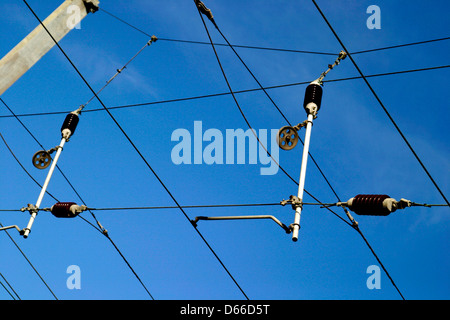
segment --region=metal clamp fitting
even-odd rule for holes
[[[302,200],[296,196],[292,195],[291,195],[289,199],[290,200],[283,200],[279,203],[283,206],[290,203],[291,204],[293,209],[295,210],[299,207],[302,208],[303,204]]]

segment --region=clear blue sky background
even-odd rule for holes
[[[305,206],[302,216],[300,238],[297,243],[271,220],[202,222],[197,227],[250,299],[401,299],[385,273],[381,273],[381,290],[369,290],[366,285],[368,266],[379,265],[360,235],[333,214],[316,206]],[[385,193],[397,199],[404,198],[420,203],[445,203],[365,84],[361,79],[325,83],[322,107],[313,128],[310,151],[343,201],[361,193]],[[181,205],[276,203],[298,192],[296,185],[280,171],[272,176],[260,175],[261,164],[223,165],[173,165],[171,132],[182,127],[193,133],[194,121],[202,121],[203,129],[248,129],[230,94],[218,97],[111,110],[112,113]],[[155,299],[245,299],[240,291],[178,208],[161,210],[95,211],[97,217]],[[59,299],[150,299],[146,292],[108,240],[82,219],[60,220],[43,211],[38,215],[29,238],[24,240],[14,229],[10,234]],[[142,206],[174,206],[173,201],[105,112],[83,112],[75,135],[65,147],[58,164],[88,206],[95,208]],[[406,299],[450,299],[450,260],[448,254],[450,215],[447,207],[413,207],[382,217],[353,216]],[[211,46],[160,40],[147,48],[99,95],[107,107],[160,101],[228,91]],[[369,81],[447,198],[449,194],[448,69],[369,78]],[[311,1],[207,0],[221,30],[232,44],[339,53],[342,49]],[[317,1],[350,52],[447,37],[450,7],[448,1],[382,1]],[[96,91],[150,39],[101,11],[89,16],[59,43]],[[56,46],[1,97],[16,114],[63,111],[72,111],[93,96]],[[101,7],[149,33],[162,38],[209,41],[193,1],[102,1]],[[237,48],[238,53],[265,87],[313,80],[335,60],[333,56]],[[353,56],[365,75],[448,65],[449,40]],[[0,271],[22,299],[55,299],[4,232],[0,234]],[[37,200],[39,190],[0,142],[0,209],[19,209]],[[0,56],[4,56],[39,23],[21,0],[3,0],[0,4]],[[41,184],[48,171],[34,168],[30,158],[40,148],[15,118],[1,105],[0,131],[20,161]],[[277,129],[287,124],[262,91],[236,95],[247,117],[254,129]],[[296,125],[307,118],[302,106],[306,85],[298,85],[267,91],[289,120]],[[272,214],[288,226],[295,219],[290,205],[265,207],[186,209],[188,216]],[[48,150],[59,143],[63,114],[19,118]],[[216,48],[234,91],[259,87],[228,47]],[[324,203],[338,201],[311,160],[307,170],[306,189]],[[55,172],[48,190],[60,200],[82,203],[59,172]],[[293,151],[280,151],[280,164],[298,180],[302,149],[301,143]],[[0,222],[4,225],[27,226],[29,213],[0,212]],[[329,80],[360,75],[348,58],[325,78]],[[381,8],[381,30],[368,30],[366,8],[374,3]],[[62,2],[57,0],[28,2],[43,20]],[[77,264],[81,270],[81,290],[68,290],[66,267]],[[206,21],[214,41],[224,43],[219,33]],[[56,202],[46,195],[42,207],[49,207]],[[95,99],[85,110],[102,108]],[[0,287],[0,300],[12,298]],[[95,223],[87,211],[82,216]],[[346,220],[343,210],[334,210]],[[305,194],[305,202],[315,202]]]

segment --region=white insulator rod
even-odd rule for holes
[[[63,147],[66,142],[66,138],[62,138],[61,142],[59,146],[54,159],[53,160],[45,181],[42,188],[38,198],[35,206],[36,210],[31,213],[31,216],[27,226],[24,230],[24,238],[27,238],[31,230],[31,228],[35,219],[37,215],[37,210],[40,206],[52,176],[58,160],[60,156],[63,149]]]
[[[311,136],[312,127],[314,115],[311,112],[308,116],[305,134],[304,145],[300,175],[298,193],[298,197],[303,203],[303,195],[305,187],[305,183],[307,162],[309,154],[309,148]],[[292,240],[297,242],[300,226],[300,220],[302,208],[302,205],[296,206],[295,215],[293,226],[293,231]]]

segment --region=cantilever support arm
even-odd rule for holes
[[[21,235],[25,234],[24,233],[24,230],[20,229],[17,225],[13,225],[9,226],[0,228],[0,231],[6,231],[6,230],[15,228],[20,234]]]
[[[200,216],[196,217],[193,221],[192,219],[191,222],[196,228],[198,220],[234,220],[253,219],[270,219],[277,223],[277,224],[285,230],[287,234],[291,233],[291,229],[281,222],[275,217],[270,215],[254,215],[250,216],[226,216],[212,217]]]

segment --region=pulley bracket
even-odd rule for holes
[[[51,163],[52,159],[49,152],[44,150],[39,150],[41,151],[38,151],[33,155],[32,160],[33,166],[37,168],[38,169],[46,169]]]
[[[305,122],[300,123],[295,126],[285,126],[280,129],[277,135],[277,142],[280,148],[284,150],[292,150],[297,144],[299,140],[298,132],[302,127],[306,127],[308,120],[303,121]]]
[[[57,146],[49,150],[42,150],[38,151],[33,155],[32,160],[34,166],[39,169],[45,169],[50,165],[52,161],[51,154],[56,151],[60,148],[62,147],[58,146]]]
[[[279,131],[277,137],[277,142],[279,146],[282,150],[292,150],[297,144],[299,139],[297,131],[294,127],[290,126],[283,126]]]

